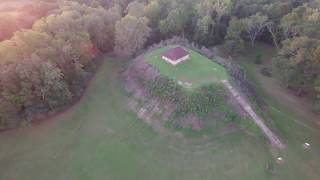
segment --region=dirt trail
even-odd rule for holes
[[[240,105],[249,115],[252,119],[260,128],[271,143],[273,145],[281,149],[283,149],[286,147],[285,146],[277,136],[276,134],[272,132],[266,124],[265,124],[263,119],[257,115],[251,106],[250,103],[245,100],[238,91],[238,90],[233,87],[228,80],[221,81],[235,99]],[[220,56],[215,56],[215,58],[219,61],[227,61],[226,59]]]
[[[262,118],[257,115],[254,111],[250,104],[243,98],[237,90],[233,87],[232,86],[229,81],[225,80],[221,82],[224,84],[224,85],[236,100],[241,106],[249,115],[256,124],[260,127],[264,134],[265,134],[272,144],[281,149],[284,149],[285,147],[283,143],[280,140],[265,124]]]

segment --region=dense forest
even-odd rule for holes
[[[314,111],[320,112],[320,0],[172,0],[78,0],[68,1],[58,1],[58,6],[48,9],[47,5],[36,8],[44,18],[37,20],[30,29],[25,29],[18,31],[10,38],[10,33],[3,38],[8,40],[0,42],[0,129],[9,128],[28,123],[38,116],[63,108],[78,97],[88,79],[95,71],[97,65],[96,56],[102,53],[113,53],[119,57],[128,58],[135,56],[142,49],[149,45],[174,36],[181,36],[206,47],[221,46],[230,54],[245,53],[248,48],[254,47],[256,42],[263,42],[274,46],[279,54],[273,59],[272,68],[279,73],[284,85],[298,95],[309,98],[314,104]],[[0,35],[9,32],[10,27],[1,24]]]
[[[21,29],[30,29],[35,21],[44,16],[48,14],[52,10],[58,8],[57,3],[48,1],[8,1],[6,2],[0,2],[0,41],[2,41],[11,38],[15,32]]]

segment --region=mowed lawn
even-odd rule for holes
[[[162,59],[162,55],[169,49],[177,46],[168,46],[166,47],[160,48],[149,53],[145,56],[145,60],[159,70],[160,73],[164,75],[177,81],[180,81],[186,83],[192,83],[191,88],[196,88],[208,84],[216,82],[218,83],[222,80],[228,79],[228,74],[225,69],[225,68],[194,51],[189,49],[185,49],[190,53],[190,59],[187,60],[175,66],[174,66],[167,62]]]
[[[106,61],[102,66],[82,100],[75,106],[67,112],[53,119],[48,120],[38,125],[7,132],[0,134],[0,180],[137,180],[247,180],[300,180],[319,179],[319,163],[311,160],[319,158],[313,157],[314,153],[307,153],[302,150],[298,152],[290,150],[289,156],[285,156],[285,163],[281,165],[276,165],[268,148],[256,138],[249,135],[240,130],[232,131],[226,129],[198,139],[187,139],[168,134],[157,134],[147,126],[131,112],[126,109],[127,105],[126,98],[123,94],[120,81],[116,76],[116,72],[119,72],[119,67],[123,65],[123,61],[111,60],[106,57]],[[273,163],[277,175],[273,176],[265,171],[267,163]],[[299,144],[294,150],[301,148]]]

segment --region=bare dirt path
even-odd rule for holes
[[[280,140],[265,124],[262,118],[257,115],[254,111],[250,104],[243,98],[237,90],[233,87],[232,86],[229,81],[225,80],[221,81],[224,85],[236,100],[241,106],[249,115],[256,124],[260,127],[264,134],[265,134],[272,144],[281,149],[284,149],[285,147],[283,143]]]

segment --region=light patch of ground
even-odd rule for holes
[[[186,88],[192,88],[192,84],[193,85],[191,82],[187,82],[181,81],[179,79],[178,84]]]
[[[199,131],[203,129],[204,128],[204,124],[202,120],[197,117],[193,115],[190,115],[186,117],[181,120],[181,123],[182,127],[186,128],[191,127],[192,130],[195,131]]]
[[[131,98],[129,98],[128,101],[128,107],[132,110],[138,114],[136,115],[152,128],[155,132],[159,133],[163,133],[167,132],[166,128],[164,128],[165,119],[165,117],[161,116],[163,113],[162,108],[158,107],[161,105],[156,100],[152,100],[143,102],[143,103]]]

